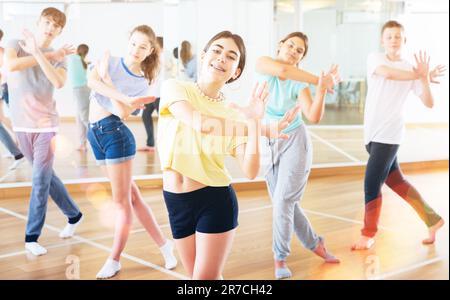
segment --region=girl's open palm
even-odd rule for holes
[[[240,106],[234,103],[230,103],[228,106],[239,111],[248,119],[262,119],[264,116],[267,103],[269,99],[269,91],[267,86],[267,82],[261,83],[256,83],[253,89],[252,94],[247,106]]]

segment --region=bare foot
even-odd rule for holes
[[[359,240],[354,244],[352,245],[351,250],[366,250],[370,249],[375,242],[376,241],[372,238],[365,236],[361,235]]]
[[[314,253],[324,259],[326,263],[340,263],[340,260],[330,253],[328,252],[327,251],[324,245],[324,242],[321,240],[317,246],[315,250],[313,250]]]
[[[149,152],[153,152],[155,151],[155,147],[145,146],[138,148],[138,151]]]
[[[445,223],[443,219],[442,218],[439,222],[429,228],[429,236],[428,238],[423,240],[422,243],[426,245],[433,244],[435,241],[435,237],[436,233],[444,224]]]

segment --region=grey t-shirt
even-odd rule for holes
[[[11,72],[7,73],[7,80],[9,91],[10,113],[14,131],[23,132],[53,132],[57,131],[58,123],[58,116],[56,108],[56,103],[53,98],[54,90],[54,86],[48,79],[38,64],[36,66],[19,71]],[[10,40],[5,47],[12,48],[17,52],[17,57],[21,57],[30,56],[19,46],[19,40]],[[50,61],[55,68],[61,68],[66,69],[66,61],[60,62]],[[41,49],[42,52],[49,52],[54,50],[52,48]]]

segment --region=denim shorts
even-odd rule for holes
[[[164,198],[168,212],[172,234],[174,239],[179,239],[187,237],[197,232],[204,233],[222,233],[232,230],[238,226],[238,204],[235,192],[230,185],[225,187],[206,187],[195,191],[184,193],[174,193],[163,191]]]
[[[133,159],[136,153],[136,145],[134,137],[132,133],[126,125],[122,122],[120,118],[114,115],[111,115],[94,123],[90,123],[87,137],[91,146],[97,162],[97,165],[116,164]]]

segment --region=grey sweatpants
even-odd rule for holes
[[[76,104],[76,122],[78,130],[79,138],[79,145],[81,146],[85,144],[87,140],[87,134],[89,122],[89,110],[90,98],[89,100],[90,93],[90,89],[86,86],[79,87],[73,88],[73,92]]]
[[[262,141],[263,165],[265,168],[265,176],[273,207],[273,246],[274,258],[280,261],[284,261],[290,253],[290,245],[293,233],[294,231],[303,245],[310,250],[314,250],[321,238],[314,232],[308,219],[301,208],[299,204],[305,190],[312,163],[312,144],[308,133],[304,124],[288,133],[289,139],[285,140],[279,139],[270,139],[264,138]]]

